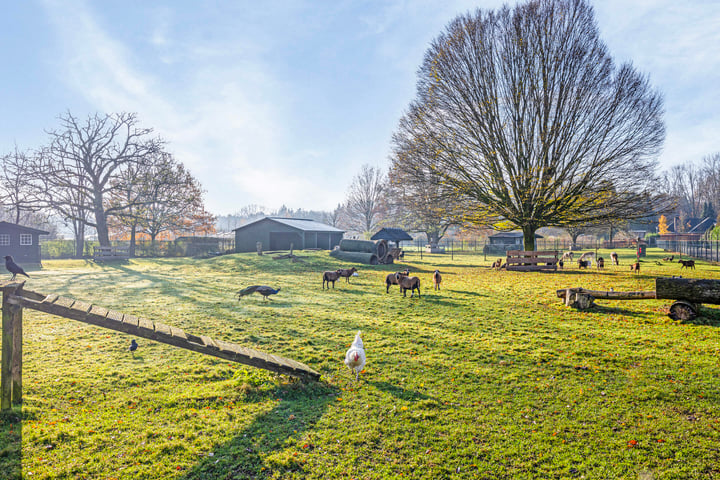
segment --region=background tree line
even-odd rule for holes
[[[93,230],[101,246],[110,246],[110,235],[129,237],[132,249],[137,233],[145,234],[154,241],[162,232],[180,233],[212,230],[214,218],[204,210],[202,185],[166,149],[166,142],[153,134],[153,129],[141,127],[135,113],[92,114],[83,120],[67,112],[59,117],[59,127],[49,131],[47,143],[33,150],[22,151],[18,149],[1,157],[0,200],[4,216],[8,221],[44,228],[60,223],[72,231],[76,241],[76,256],[82,256],[85,237]]]

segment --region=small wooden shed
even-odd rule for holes
[[[485,254],[504,254],[508,251],[513,250],[523,250],[524,237],[522,232],[518,231],[513,231],[509,232],[501,232],[488,236],[489,243],[485,249]],[[535,234],[535,240],[543,238],[541,235]]]
[[[233,230],[235,234],[235,252],[252,252],[257,250],[257,243],[261,241],[263,250],[289,250],[292,244],[293,248],[300,250],[314,248],[331,250],[340,243],[344,234],[343,230],[309,219],[301,219],[277,217],[265,217],[237,228]]]
[[[398,247],[400,247],[400,242],[405,241],[412,241],[413,239],[407,232],[402,229],[398,228],[383,228],[380,230],[371,237],[371,240],[385,240],[389,242],[395,242]]]
[[[12,256],[15,262],[20,265],[24,265],[41,266],[41,250],[39,240],[40,235],[48,235],[49,232],[30,227],[14,224],[4,221],[0,221],[0,258],[8,255]]]

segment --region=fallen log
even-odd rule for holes
[[[568,289],[560,289],[556,291],[557,297],[565,299],[569,291],[572,294],[578,294],[578,293],[591,296],[597,299],[628,300],[656,299],[656,291],[633,291],[627,292],[601,291],[589,290],[581,288],[570,288]]]
[[[662,299],[686,300],[692,303],[698,304],[703,303],[720,304],[720,280],[680,278],[656,278],[656,298]]]

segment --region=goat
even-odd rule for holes
[[[564,262],[562,259],[558,261],[558,264],[561,270],[562,269],[564,268]]]
[[[440,286],[442,279],[441,275],[439,271],[440,270],[435,270],[433,274],[433,281],[434,289],[436,290],[440,290]]]
[[[681,269],[684,268],[690,268],[695,269],[695,261],[693,260],[684,260],[680,259],[682,260],[678,260],[678,263],[681,263]]]
[[[573,257],[574,253],[570,251],[568,252],[564,252],[561,259],[564,263],[565,260],[573,261]]]
[[[581,268],[585,268],[587,269],[590,263],[589,261],[579,259],[578,262],[578,268],[583,269]]]
[[[639,273],[640,271],[640,263],[638,262],[636,262],[630,266],[630,270],[636,273]]]
[[[590,257],[594,257],[596,253],[592,252],[584,252],[579,258],[579,260],[585,260]]]
[[[597,262],[597,268],[600,269],[604,268],[604,258],[602,257],[598,257]]]
[[[325,271],[323,274],[323,289],[325,289],[326,281],[328,290],[330,287],[330,282],[332,282],[333,288],[334,290],[335,285],[335,281],[337,281],[340,277],[340,270],[335,270],[337,271]]]
[[[409,269],[405,269],[404,271],[388,274],[386,278],[386,293],[389,293],[389,287],[394,284],[399,285],[399,282],[397,276],[404,277],[409,276]]]
[[[610,256],[611,258],[611,264],[614,265],[618,265],[619,267],[619,261],[618,254],[615,252],[611,252]]]
[[[349,283],[349,278],[358,270],[354,267],[353,267],[349,269],[338,269],[337,271],[341,277],[345,277],[346,279],[346,283]]]
[[[414,291],[416,288],[418,292],[418,296],[420,296],[420,281],[418,277],[406,277],[400,276],[400,274],[396,272],[396,279],[397,279],[404,297],[406,297],[406,292],[409,288],[411,291],[411,299],[414,295]]]
[[[502,264],[502,259],[498,259],[492,263],[491,268],[494,269],[500,269]]]

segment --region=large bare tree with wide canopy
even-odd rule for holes
[[[421,169],[434,171],[467,205],[466,220],[523,230],[525,249],[534,250],[534,233],[537,228],[600,222],[607,219],[644,217],[653,211],[652,192],[657,157],[665,137],[662,97],[631,64],[615,65],[599,35],[592,7],[583,0],[538,0],[494,11],[481,10],[455,18],[430,46],[418,73],[417,96],[400,122],[393,139],[394,151]]]

